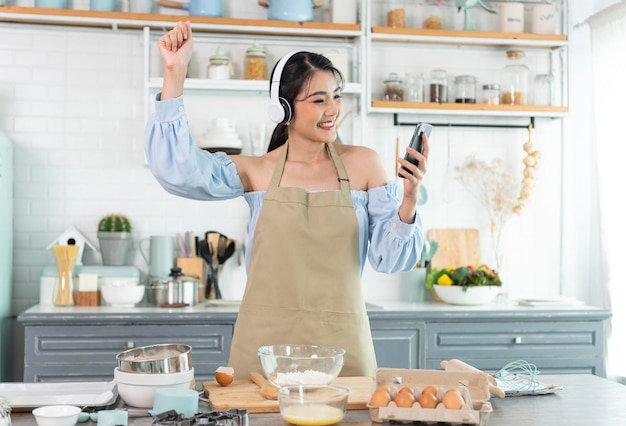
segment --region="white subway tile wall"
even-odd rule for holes
[[[97,247],[96,229],[99,218],[106,212],[126,213],[134,223],[136,243],[150,235],[171,234],[190,230],[200,234],[213,228],[243,242],[248,214],[246,203],[242,199],[213,203],[188,200],[169,195],[157,184],[144,163],[143,144],[143,51],[141,31],[52,27],[32,25],[3,24],[0,30],[0,126],[15,142],[15,167],[13,311],[15,315],[38,302],[40,273],[43,266],[54,264],[54,256],[45,249],[53,239],[73,224]],[[559,120],[538,119],[533,141],[543,154],[535,191],[524,214],[512,218],[506,230],[504,278],[511,298],[559,294],[561,129]],[[456,182],[454,169],[467,155],[475,154],[484,161],[499,156],[510,166],[510,171],[521,178],[523,151],[522,146],[528,137],[525,130],[475,129],[435,127],[431,140],[429,171],[424,183],[428,191],[428,200],[419,210],[426,228],[445,227],[472,227],[481,230],[481,256],[486,264],[494,262],[490,248],[487,216],[481,205]],[[216,98],[206,104],[207,94],[188,98],[192,131],[196,137],[206,130],[215,111],[227,111],[235,120],[239,132],[246,133],[246,117],[264,116],[265,94],[244,105],[239,99]],[[378,151],[390,174],[394,177],[397,137],[403,150],[412,132],[412,127],[393,127],[391,115],[371,114],[367,119],[367,140],[343,142],[364,144]],[[368,265],[362,277],[366,300],[400,300],[400,276],[375,273]],[[472,63],[473,72],[485,79],[495,77],[502,64],[502,55],[494,55],[492,60],[478,63],[462,55],[451,71],[459,72]],[[233,258],[228,276],[235,281],[229,291],[232,298],[242,295],[245,274]],[[399,55],[393,49],[381,53],[389,60],[389,68],[407,72],[407,55]],[[148,267],[136,249],[130,261],[145,272]],[[402,121],[432,120],[429,116],[404,115]],[[87,260],[98,261],[98,257],[88,252]],[[417,56],[415,66],[427,69]]]

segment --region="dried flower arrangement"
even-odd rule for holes
[[[501,270],[503,253],[501,248],[502,238],[502,233],[508,221],[513,214],[521,214],[529,199],[535,187],[536,170],[540,159],[540,152],[535,149],[532,140],[532,128],[529,124],[528,131],[528,140],[523,147],[527,155],[523,160],[524,165],[523,178],[519,186],[514,177],[506,171],[501,158],[495,158],[489,163],[479,160],[472,156],[468,157],[461,165],[456,167],[458,177],[468,191],[478,198],[484,206],[488,214],[492,248],[495,258],[495,267],[497,271]]]

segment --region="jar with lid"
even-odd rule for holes
[[[460,75],[455,78],[454,82],[455,86],[455,103],[469,103],[473,104],[476,103],[476,78],[472,75]]]
[[[502,72],[501,87],[502,93],[501,98],[502,104],[515,105],[528,105],[529,101],[530,72],[528,67],[524,63],[523,59],[525,55],[523,51],[517,50],[510,50],[506,52],[507,56],[507,62]]]
[[[424,101],[423,97],[424,83],[422,74],[410,74],[406,76],[405,93],[406,101],[413,102],[422,102]]]
[[[267,74],[266,49],[256,41],[254,41],[253,45],[246,50],[245,69],[244,78],[247,80],[267,80]]]
[[[497,84],[486,84],[482,86],[483,100],[483,104],[496,105],[500,103],[500,86]]]
[[[215,80],[225,80],[230,79],[233,73],[232,66],[230,59],[224,52],[222,48],[218,47],[215,55],[211,56],[209,60],[209,64],[207,68],[207,78]]]
[[[403,101],[404,97],[403,88],[403,83],[397,73],[390,73],[384,81],[384,101]]]
[[[447,78],[447,72],[442,69],[435,69],[431,71],[430,92],[430,102],[440,103],[444,103],[448,101]]]
[[[550,74],[537,74],[534,80],[533,89],[533,96],[532,101],[534,105],[554,105],[554,77]]]

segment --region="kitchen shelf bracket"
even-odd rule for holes
[[[535,117],[531,115],[529,123],[530,124],[525,125],[498,124],[478,123],[450,123],[452,122],[444,123],[428,123],[433,126],[440,127],[457,127],[480,128],[519,128],[528,129],[529,125],[534,129],[535,127]],[[398,113],[393,113],[393,126],[414,126],[418,123],[414,122],[403,122],[399,121],[398,117]]]

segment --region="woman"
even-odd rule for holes
[[[376,364],[369,322],[361,292],[360,279],[366,256],[377,271],[390,273],[412,269],[419,259],[423,242],[421,221],[416,212],[419,185],[425,173],[428,154],[428,141],[424,139],[424,154],[407,149],[419,162],[419,168],[399,157],[398,162],[412,173],[401,170],[404,189],[401,203],[397,198],[397,184],[389,182],[377,153],[366,147],[334,144],[337,134],[336,124],[342,109],[341,91],[343,80],[339,71],[323,56],[307,52],[297,52],[280,61],[271,76],[272,103],[270,115],[275,121],[282,121],[275,130],[267,153],[259,157],[208,153],[195,147],[188,126],[182,99],[183,85],[193,48],[191,28],[189,22],[180,22],[159,40],[158,45],[164,64],[163,88],[146,130],[146,153],[151,170],[162,186],[171,193],[193,199],[220,200],[244,196],[250,207],[249,242],[246,257],[248,280],[236,324],[229,361],[238,378],[247,378],[250,371],[260,371],[257,354],[258,346],[285,343],[341,346],[347,350],[342,376],[372,375]],[[276,111],[279,96],[286,110]]]

